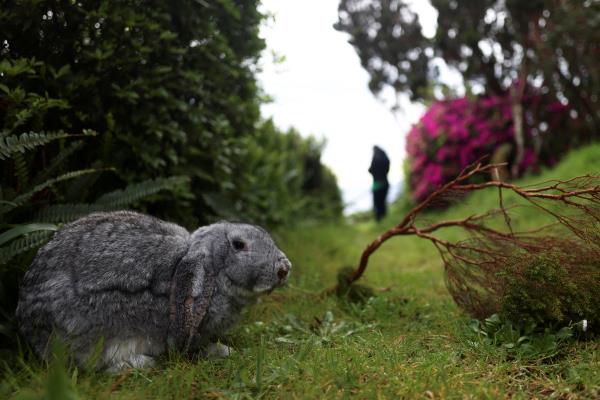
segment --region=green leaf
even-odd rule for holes
[[[67,147],[59,152],[44,169],[33,178],[32,181],[33,184],[38,184],[50,178],[59,168],[63,166],[68,158],[81,148],[83,142],[79,141],[75,141]]]
[[[0,137],[0,160],[4,160],[12,157],[12,155],[18,152],[23,153],[36,147],[41,146],[58,139],[83,136],[95,136],[97,133],[91,130],[84,130],[82,134],[69,134],[63,131],[49,132],[31,132],[23,133],[20,135],[9,135],[4,137]]]
[[[26,235],[11,242],[6,246],[0,247],[0,265],[5,264],[13,258],[18,255],[41,246],[43,244],[52,236],[53,232],[45,230],[47,231],[37,231]]]
[[[63,76],[69,73],[70,73],[70,65],[68,64],[64,65],[63,65],[54,76],[54,79],[58,79]]]
[[[159,38],[165,40],[171,40],[177,38],[178,35],[174,32],[170,31],[164,31],[160,34]]]
[[[25,203],[26,202],[37,193],[57,183],[68,180],[76,178],[84,175],[101,172],[101,169],[85,169],[81,170],[69,172],[49,180],[34,187],[26,193],[22,194],[11,200],[12,204],[5,204],[2,206],[0,206],[0,215],[1,215]]]
[[[35,216],[36,220],[46,223],[62,223],[69,222],[86,215],[95,212],[110,211],[112,208],[105,206],[93,204],[59,204],[49,206],[38,212]]]
[[[28,185],[29,181],[29,170],[28,165],[23,154],[18,153],[13,155],[14,159],[15,174],[18,179],[19,186],[24,187]]]
[[[0,246],[18,237],[34,232],[39,231],[55,231],[58,229],[58,225],[45,223],[31,223],[17,226],[4,232],[0,236]]]
[[[562,327],[556,334],[556,338],[560,340],[565,340],[571,338],[573,335],[573,329],[570,327]]]
[[[186,177],[171,177],[169,178],[158,178],[153,180],[149,180],[139,183],[129,185],[124,189],[111,192],[104,195],[97,199],[95,204],[109,207],[114,209],[126,206],[151,195],[163,190],[173,190],[185,187],[188,183],[189,179]]]
[[[14,153],[20,152],[23,153],[27,150],[30,150],[34,148],[48,143],[55,140],[68,137],[69,135],[61,130],[57,132],[32,132],[24,133],[19,136],[15,135],[11,135],[1,138],[0,136],[0,159],[4,160],[11,157]]]

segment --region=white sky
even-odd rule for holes
[[[304,135],[313,135],[326,139],[327,143],[322,159],[335,173],[349,212],[371,208],[370,186],[372,181],[368,171],[372,154],[372,146],[377,144],[386,151],[391,161],[389,179],[393,189],[388,197],[390,202],[402,179],[402,162],[404,157],[405,137],[412,123],[417,122],[423,111],[423,107],[403,101],[403,111],[394,115],[388,107],[394,100],[394,95],[389,93],[385,97],[388,104],[376,99],[368,89],[368,74],[362,67],[353,47],[347,43],[347,35],[332,29],[337,19],[338,0],[263,0],[263,9],[275,16],[261,29],[261,35],[266,39],[267,49],[264,54],[259,80],[265,92],[274,98],[273,102],[262,107],[263,116],[272,117],[278,127],[285,129],[293,125]],[[435,11],[425,0],[415,0],[413,4],[425,27],[425,34],[432,35],[435,29]],[[272,51],[286,58],[282,64],[273,63]]]

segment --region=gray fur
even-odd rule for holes
[[[55,234],[51,241],[39,250],[22,283],[16,314],[22,334],[42,357],[47,356],[51,333],[67,341],[76,359],[83,363],[89,358],[100,339],[104,344],[99,366],[115,371],[128,366],[139,367],[152,365],[155,357],[165,353],[168,348],[184,351],[206,351],[228,329],[236,323],[242,307],[254,302],[259,295],[269,292],[287,281],[291,264],[266,231],[253,225],[223,222],[199,228],[191,234],[180,226],[138,213],[123,211],[92,214],[66,225]]]

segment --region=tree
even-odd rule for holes
[[[423,36],[418,16],[401,0],[378,0],[366,2],[355,0],[341,0],[339,7],[339,19],[334,28],[350,34],[349,42],[353,45],[359,56],[363,67],[370,75],[369,87],[373,93],[379,93],[386,86],[391,86],[395,91],[409,94],[412,99],[421,99],[423,95],[423,90],[434,77],[434,71],[430,67],[430,62],[434,54],[434,42]]]
[[[530,85],[541,93],[557,98],[573,110],[573,114],[585,132],[580,135],[572,135],[574,143],[598,135],[600,124],[600,108],[597,94],[600,81],[598,56],[600,3],[588,1],[536,0],[527,2],[515,0],[431,0],[433,7],[438,11],[437,32],[431,39],[423,35],[418,17],[403,0],[340,0],[337,29],[347,33],[371,79],[369,86],[374,93],[379,93],[386,85],[417,100],[429,99],[432,88],[443,86],[436,68],[441,58],[450,67],[461,74],[467,87],[477,87],[486,95],[502,95],[514,88],[518,89],[514,96],[518,104],[525,85]]]

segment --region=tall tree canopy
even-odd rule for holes
[[[543,93],[554,96],[571,107],[590,132],[600,132],[600,111],[598,95],[600,87],[600,46],[600,3],[595,1],[553,0],[520,1],[516,0],[431,0],[431,4],[438,11],[437,30],[433,37],[424,37],[419,19],[404,0],[340,0],[337,29],[348,33],[365,69],[369,72],[371,79],[369,86],[374,93],[378,93],[387,85],[399,93],[407,93],[414,101],[429,98],[432,89],[441,85],[440,76],[436,67],[441,58],[449,66],[460,73],[468,87],[477,87],[487,94],[494,95],[505,93],[518,82],[526,82]]]

